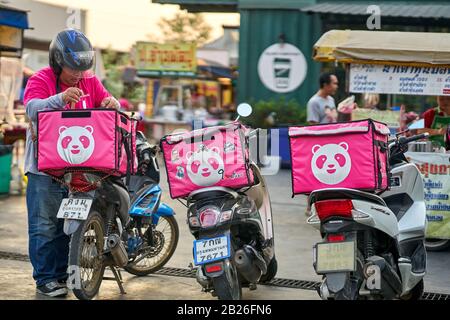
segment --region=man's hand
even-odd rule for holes
[[[83,96],[83,91],[80,89],[75,87],[71,87],[69,88],[63,92],[62,98],[65,104],[70,104],[79,102],[81,96]]]
[[[118,109],[120,108],[120,104],[119,103],[115,98],[111,97],[107,97],[102,101],[100,106],[106,108],[111,108]]]

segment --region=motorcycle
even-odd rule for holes
[[[311,215],[307,220],[308,224],[320,230],[323,241],[314,245],[314,267],[317,274],[322,275],[323,279],[318,291],[322,299],[349,300],[364,299],[393,299],[412,300],[419,299],[423,294],[426,269],[425,231],[427,222],[423,182],[418,168],[407,160],[404,154],[408,149],[408,143],[425,138],[428,133],[409,137],[399,136],[389,142],[391,177],[390,189],[378,194],[343,188],[327,188],[312,192],[308,199]]]
[[[70,187],[69,197],[63,200],[57,217],[65,219],[64,232],[70,236],[68,278],[67,284],[78,299],[87,300],[94,298],[98,292],[103,279],[116,281],[121,293],[125,293],[120,268],[124,268],[128,273],[141,276],[157,271],[170,259],[176,249],[179,233],[173,210],[165,204],[161,203],[161,189],[159,185],[159,169],[156,158],[158,148],[149,144],[142,132],[137,132],[136,147],[138,162],[137,174],[130,176],[129,190],[121,178],[110,176],[105,174],[88,172],[66,173],[63,182]],[[106,267],[111,268],[114,278],[103,277]],[[71,214],[72,208],[77,208],[78,214]]]
[[[137,276],[144,276],[159,270],[169,261],[176,249],[179,237],[179,230],[174,210],[166,204],[161,202],[162,189],[159,185],[160,179],[160,170],[157,160],[158,146],[150,144],[142,132],[138,132],[136,145],[137,153],[141,160],[138,169],[138,174],[131,176],[129,189],[131,200],[131,205],[129,213],[132,219],[132,225],[131,236],[127,241],[127,247],[130,260],[124,268],[127,272]]]
[[[273,224],[271,206],[267,186],[258,166],[252,162],[250,166],[255,178],[254,185],[237,190],[223,187],[207,187],[194,191],[187,197],[188,217],[188,223],[190,231],[195,238],[193,246],[193,255],[197,282],[201,285],[204,292],[210,292],[221,300],[238,300],[242,298],[242,286],[248,286],[250,290],[255,290],[258,283],[268,282],[275,277],[277,270],[277,262],[274,251]],[[249,116],[252,110],[250,105],[241,103],[238,107],[239,116]],[[255,134],[254,130],[248,134],[248,138]],[[221,250],[215,251],[220,246]]]

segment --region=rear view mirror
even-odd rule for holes
[[[244,117],[248,117],[252,112],[252,106],[247,103],[242,103],[237,106],[237,111],[239,115],[239,116]]]

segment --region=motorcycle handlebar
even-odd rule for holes
[[[143,161],[148,164],[148,162],[149,164],[151,160],[148,152],[144,152],[143,155]]]
[[[411,142],[422,139],[427,138],[429,135],[430,134],[426,132],[418,135],[416,135],[409,137],[400,137],[399,139],[399,143],[401,144],[405,144],[405,145]]]
[[[138,112],[132,111],[120,111],[125,114],[129,117],[138,121],[144,120],[143,119],[143,118]]]

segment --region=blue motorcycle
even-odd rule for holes
[[[160,171],[157,159],[158,147],[149,143],[142,132],[138,132],[136,138],[136,149],[138,160],[138,169],[137,174],[130,177],[130,182],[129,189],[131,200],[131,205],[129,213],[132,220],[131,230],[127,242],[127,251],[130,262],[123,268],[128,272],[134,275],[143,276],[156,272],[164,266],[172,256],[176,248],[179,237],[179,230],[177,222],[174,216],[174,210],[164,203],[161,203],[161,197],[162,191],[159,185],[160,179]]]

